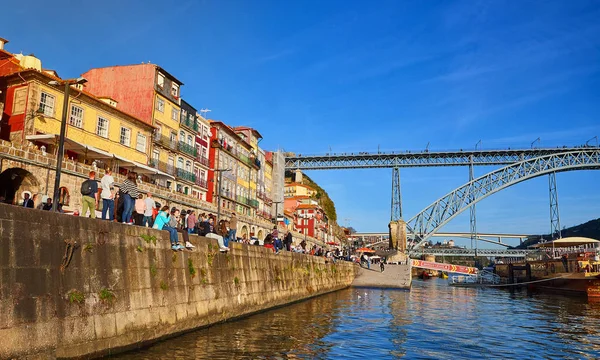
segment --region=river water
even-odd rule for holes
[[[555,295],[533,294],[496,289],[450,288],[445,280],[433,279],[426,282],[415,280],[411,291],[351,288],[260,314],[237,321],[214,326],[161,342],[149,348],[112,357],[118,359],[394,359],[491,359],[600,359],[600,303],[589,302],[585,299]]]

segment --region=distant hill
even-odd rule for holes
[[[591,220],[585,223],[564,229],[561,231],[562,237],[586,237],[598,240],[600,240],[600,217],[599,219]],[[539,235],[531,236],[519,246],[515,247],[517,249],[525,249],[529,246],[539,243],[541,239],[548,240],[552,239],[550,234],[546,234],[544,235]]]

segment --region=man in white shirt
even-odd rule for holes
[[[150,192],[148,192],[145,200],[146,208],[144,212],[144,216],[142,222],[142,226],[146,226],[148,223],[148,227],[152,228],[153,224],[153,210],[155,207],[155,202]]]
[[[115,195],[114,186],[114,179],[112,176],[112,171],[109,169],[107,169],[104,176],[101,180],[101,186],[102,190],[101,195],[103,205],[102,208],[102,219],[114,220],[114,193]],[[105,216],[108,212],[108,218]]]

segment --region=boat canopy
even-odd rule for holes
[[[586,245],[594,245],[600,243],[600,241],[594,239],[583,237],[566,237],[568,238],[563,238],[533,245],[534,248],[568,247]]]

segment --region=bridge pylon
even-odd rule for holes
[[[389,226],[389,248],[392,249],[398,250],[398,252],[404,254],[407,248],[407,232],[406,223],[402,217],[402,199],[401,192],[400,171],[399,167],[394,167],[392,171],[392,189],[391,210],[391,214]]]
[[[561,231],[560,218],[558,199],[557,187],[556,180],[556,172],[551,172],[549,175],[549,184],[550,206],[551,235],[552,240],[557,239],[562,237]]]

